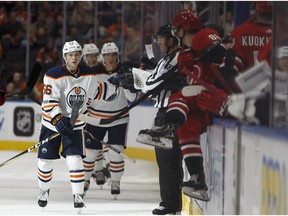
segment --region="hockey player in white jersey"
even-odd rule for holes
[[[86,129],[88,132],[86,137],[85,135],[86,149],[87,156],[84,161],[84,166],[91,169],[85,169],[85,191],[87,191],[89,187],[89,183],[95,164],[95,159],[102,155],[103,158],[102,146],[101,142],[107,134],[108,140],[106,142],[123,153],[126,146],[126,136],[129,119],[129,113],[128,113],[117,120],[109,124],[99,126],[87,125]],[[130,86],[125,86],[119,87],[113,95],[106,99],[99,102],[94,100],[88,108],[89,110],[88,114],[92,117],[110,118],[120,112],[128,106],[128,101],[134,101],[137,97],[137,93],[133,92],[133,82]],[[116,75],[127,72],[128,69],[123,64],[119,62],[119,49],[114,42],[104,43],[101,50],[101,54],[103,61],[93,68],[99,80],[105,81]],[[110,160],[109,168],[111,175],[111,194],[117,196],[120,192],[120,181],[124,173],[124,161],[122,156],[109,148],[108,152]],[[103,169],[103,162],[97,163],[98,170],[100,173]]]
[[[96,184],[100,186],[101,190],[106,181],[106,178],[110,178],[110,172],[108,166],[109,166],[109,162],[108,147],[106,146],[102,146],[102,150],[97,150],[97,156],[95,160],[95,167],[94,164],[91,165],[84,160],[84,167],[86,172],[90,172],[94,165],[94,170],[92,174],[92,178],[95,179]],[[95,67],[101,60],[100,53],[99,49],[96,44],[92,43],[88,43],[90,44],[84,44],[83,49],[83,60],[87,66],[91,67]],[[84,191],[86,192],[88,189],[90,185],[90,180],[87,179],[84,184]],[[90,139],[89,137],[88,140]]]
[[[99,62],[101,60],[100,57],[99,49],[96,44],[92,43],[88,43],[90,44],[84,44],[83,46],[83,50],[82,57],[83,55],[83,60],[87,66],[92,67],[96,66]]]
[[[70,123],[72,107],[74,101],[80,101],[80,106],[79,113],[83,113],[87,110],[87,106],[93,98],[103,99],[110,94],[109,87],[113,93],[116,88],[107,83],[103,83],[99,82],[93,70],[89,67],[79,65],[82,55],[82,49],[78,42],[74,40],[65,43],[62,52],[66,64],[54,67],[47,71],[44,77],[44,93],[42,105],[42,125],[39,140],[41,141],[58,132],[60,135],[47,143],[39,147],[38,154],[38,179],[40,190],[40,194],[38,198],[38,206],[43,207],[47,206],[53,171],[53,161],[60,158],[59,151],[62,142],[62,150],[61,154],[66,160],[67,165],[69,169],[72,192],[74,199],[74,208],[82,209],[85,206],[83,201],[84,175],[84,169],[82,159],[85,156],[84,141],[82,134],[85,123],[79,120],[76,121],[74,127]],[[103,92],[107,93],[105,96]]]

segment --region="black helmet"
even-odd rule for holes
[[[158,29],[157,34],[157,35],[166,37],[167,39],[174,36],[172,35],[171,30],[171,26],[172,28],[171,24],[167,24],[162,26]]]

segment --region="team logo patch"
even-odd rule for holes
[[[80,101],[81,101],[81,105],[80,108],[83,107],[85,99],[87,94],[85,90],[81,87],[77,86],[78,87],[74,87],[68,94],[66,98],[67,102],[67,104],[71,107],[72,107],[72,103],[77,100]]]
[[[14,111],[14,132],[16,136],[32,136],[34,132],[34,112],[33,108],[29,107],[16,107]]]
[[[41,152],[44,154],[48,153],[47,152],[47,148],[42,148]]]

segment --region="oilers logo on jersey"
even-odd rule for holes
[[[72,107],[73,101],[81,101],[80,109],[82,107],[83,107],[85,99],[85,98],[87,95],[86,90],[81,87],[78,86],[73,88],[72,89],[68,94],[66,97],[67,103],[70,107]]]

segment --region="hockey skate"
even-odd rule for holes
[[[95,174],[95,178],[96,184],[100,187],[101,191],[103,189],[103,185],[104,185],[106,181],[104,173],[104,170],[99,170],[101,171],[96,171]]]
[[[170,209],[164,206],[160,205],[159,207],[155,208],[152,212],[153,215],[168,215],[166,214],[173,215],[181,215],[181,211],[177,211],[172,209]]]
[[[84,183],[84,192],[83,196],[85,196],[87,191],[88,191],[90,184],[90,180],[85,180]]]
[[[81,214],[81,209],[84,207],[86,207],[83,200],[83,195],[80,195],[77,194],[73,195],[74,199],[74,209],[75,207],[78,211],[78,214]]]
[[[111,194],[114,195],[114,199],[116,200],[118,195],[120,194],[120,181],[112,181],[111,184]]]
[[[40,190],[40,193],[38,197],[38,204],[39,206],[44,208],[47,204],[48,203],[49,193],[50,190]]]
[[[150,129],[142,130],[140,131],[136,140],[141,143],[153,146],[157,148],[165,149],[169,150],[173,148],[173,144],[175,140],[176,134],[176,125],[172,123],[167,123],[169,124],[165,124],[163,127],[155,129],[156,130]]]
[[[207,192],[208,190],[208,188],[204,180],[203,181],[199,181],[199,177],[198,179],[199,174],[195,174],[197,175],[192,175],[188,181],[182,183],[182,192],[186,195],[190,197],[204,201],[209,201],[209,197]]]

